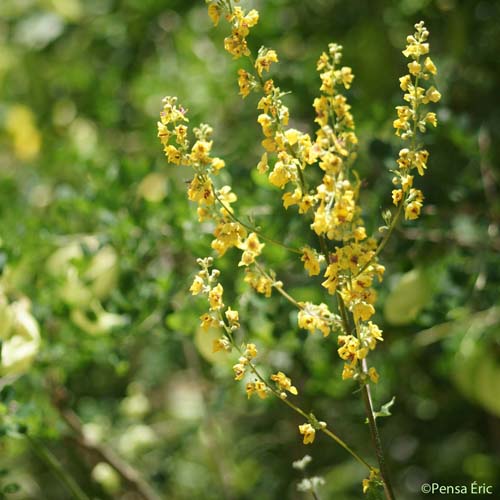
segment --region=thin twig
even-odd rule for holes
[[[76,500],[91,500],[81,489],[74,479],[63,467],[55,456],[42,442],[26,433],[25,435],[26,439],[30,445],[32,450],[38,457],[42,461],[48,466],[57,478],[61,481]]]
[[[59,388],[54,393],[53,402],[54,406],[70,429],[74,432],[77,443],[85,449],[91,451],[102,461],[106,462],[111,465],[127,484],[132,488],[145,500],[160,500],[161,498],[144,479],[136,469],[116,454],[114,450],[104,444],[92,442],[85,437],[80,419],[71,409],[67,408],[62,404],[65,397],[65,389]]]

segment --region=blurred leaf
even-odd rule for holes
[[[429,274],[419,267],[403,274],[395,285],[386,299],[384,307],[384,317],[389,323],[400,326],[412,323],[417,317],[421,310],[425,307],[432,297],[433,291]]]

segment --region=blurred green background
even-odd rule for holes
[[[305,222],[281,210],[280,194],[254,173],[261,154],[255,95],[243,100],[237,95],[236,72],[239,67],[221,47],[226,27],[213,29],[202,0],[0,0],[0,254],[2,306],[29,297],[32,313],[40,325],[41,344],[36,359],[25,374],[4,372],[0,382],[0,490],[6,498],[62,500],[72,496],[39,452],[47,449],[90,498],[141,498],[134,485],[109,472],[96,450],[110,451],[127,461],[162,498],[179,500],[311,498],[295,488],[302,477],[290,464],[308,453],[314,458],[307,471],[326,480],[319,493],[322,499],[351,500],[362,498],[360,483],[365,473],[344,451],[321,438],[306,448],[298,437],[296,417],[276,401],[247,401],[242,384],[232,381],[231,360],[210,353],[210,337],[198,331],[198,318],[205,305],[186,293],[196,268],[196,257],[210,254],[209,227],[201,237],[193,207],[184,199],[188,171],[167,166],[155,133],[162,96],[175,94],[190,111],[191,123],[208,122],[214,127],[215,151],[229,166],[223,178],[239,195],[238,210],[277,237],[287,236],[289,244],[315,243]],[[320,85],[314,62],[331,40],[344,45],[344,61],[357,75],[349,95],[361,140],[357,170],[365,181],[363,200],[367,225],[374,230],[381,224],[381,210],[390,205],[390,172],[400,146],[393,132],[394,107],[402,102],[397,78],[406,72],[401,50],[415,22],[424,19],[431,33],[431,54],[440,72],[436,81],[443,97],[438,109],[439,127],[424,138],[431,154],[427,176],[419,180],[427,200],[421,220],[401,226],[385,251],[386,280],[381,284],[377,317],[387,339],[372,356],[382,378],[374,393],[377,408],[395,396],[392,416],[379,422],[398,499],[421,499],[420,487],[425,481],[451,485],[485,483],[500,491],[500,328],[499,141],[500,1],[459,0],[271,0],[241,2],[260,10],[261,20],[248,39],[254,52],[263,44],[277,49],[280,59],[272,78],[292,94],[286,98],[294,126],[313,132],[313,101]],[[296,327],[296,314],[278,296],[269,301],[254,295],[232,271],[239,256],[233,251],[218,263],[229,298],[240,311],[245,335],[266,351],[261,364],[285,371],[299,388],[301,406],[312,409],[360,453],[374,461],[361,402],[355,386],[342,380],[335,339],[308,335]],[[264,256],[288,288],[302,299],[322,301],[321,287],[309,288],[298,261],[268,245]]]

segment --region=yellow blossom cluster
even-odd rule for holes
[[[325,422],[319,421],[311,414],[309,417],[310,421],[299,426],[299,432],[303,437],[303,444],[307,445],[313,443],[315,438],[316,432],[318,430],[326,429],[327,425]]]
[[[299,430],[300,434],[304,436],[303,439],[303,443],[306,444],[310,444],[314,442],[316,431],[313,426],[309,423],[304,423],[306,424],[299,425]]]
[[[231,35],[225,38],[224,43],[225,49],[236,59],[242,56],[250,54],[247,44],[246,38],[249,34],[251,28],[257,24],[260,16],[256,10],[251,10],[246,14],[241,7],[231,5],[229,9],[223,2],[217,1],[207,0],[208,6],[208,13],[215,26],[219,23],[220,17],[224,13],[226,20],[231,23],[232,27]]]
[[[246,392],[249,398],[255,393],[262,399],[266,398],[269,392],[274,392],[282,399],[286,399],[288,392],[294,395],[298,394],[297,388],[293,385],[291,379],[280,371],[274,374],[269,378],[276,384],[276,390],[272,389],[257,372],[254,365],[254,359],[259,354],[256,345],[248,342],[243,348],[236,345],[233,333],[240,328],[238,311],[225,306],[223,299],[224,289],[218,281],[221,272],[216,269],[209,270],[213,264],[213,258],[209,257],[197,260],[200,270],[195,276],[190,289],[192,295],[196,296],[201,294],[207,296],[209,310],[201,316],[201,327],[206,330],[213,328],[221,329],[226,333],[213,342],[213,352],[225,351],[230,352],[234,347],[241,354],[232,368],[235,380],[240,381],[245,377],[248,369],[259,377],[246,385]],[[260,249],[250,250],[254,247],[249,243],[247,251],[260,251]]]
[[[379,375],[374,367],[368,368],[366,357],[383,340],[382,331],[373,321],[376,298],[373,282],[382,280],[385,269],[377,260],[400,215],[410,220],[418,218],[423,204],[423,193],[413,186],[415,171],[421,176],[425,173],[429,154],[417,141],[417,135],[426,132],[428,125],[437,126],[436,113],[421,110],[423,106],[440,101],[440,94],[433,85],[423,85],[438,72],[429,55],[428,32],[422,22],[415,25],[416,32],[408,38],[404,54],[409,60],[407,74],[400,78],[400,86],[404,93],[405,105],[397,107],[396,134],[409,143],[399,153],[394,173],[392,199],[397,208],[396,217],[386,217],[386,236],[379,241],[367,234],[359,202],[361,182],[353,168],[358,143],[351,108],[342,92],[350,89],[354,76],[350,67],[342,65],[342,46],[331,43],[316,64],[321,83],[319,96],[314,101],[316,130],[315,137],[289,126],[290,113],[283,100],[286,94],[267,75],[279,58],[275,50],[262,46],[254,59],[248,46],[247,37],[260,18],[258,12],[233,5],[237,0],[207,0],[209,15],[216,26],[222,17],[230,23],[232,33],[224,39],[224,48],[236,59],[246,57],[250,67],[238,69],[239,94],[244,98],[254,91],[261,92],[257,121],[263,133],[262,145],[264,150],[257,165],[258,172],[267,175],[270,184],[282,190],[282,203],[285,209],[295,206],[319,241],[319,250],[307,245],[292,250],[298,254],[309,277],[321,276],[321,285],[333,298],[340,314],[333,314],[326,303],[300,302],[288,294],[272,271],[267,272],[256,260],[265,246],[259,239],[276,242],[236,217],[231,205],[238,201],[230,186],[215,188],[213,178],[226,166],[222,159],[212,156],[212,129],[206,124],[193,129],[194,139],[190,139],[186,110],[172,97],[165,97],[158,127],[158,135],[169,163],[189,167],[195,172],[188,188],[188,198],[196,203],[199,222],[210,220],[214,226],[212,248],[221,257],[232,247],[243,251],[238,266],[245,268],[245,283],[268,298],[274,289],[298,308],[298,326],[312,333],[318,330],[326,337],[337,332],[338,354],[343,363],[342,379],[357,379],[365,390],[370,382],[378,383]],[[242,380],[251,374],[256,377],[245,384],[248,398],[255,394],[263,400],[271,393],[285,400],[288,394],[299,394],[290,378],[280,371],[270,376],[273,386],[260,375],[253,363],[258,351],[254,344],[237,345],[233,334],[240,326],[238,312],[224,305],[224,289],[218,281],[219,271],[211,270],[212,258],[198,260],[201,268],[189,289],[193,295],[206,295],[209,310],[200,317],[202,328],[221,328],[224,334],[213,343],[213,352],[237,350],[240,355],[233,367],[235,380]],[[307,415],[287,400],[286,404],[310,420],[298,427],[305,444],[313,443],[317,430],[325,430],[327,424]],[[375,473],[364,484],[364,489],[379,476]],[[315,185],[309,186],[308,177],[316,179]],[[314,168],[316,175],[309,176]]]
[[[169,163],[190,167],[194,170],[194,176],[189,183],[187,193],[189,200],[198,204],[197,210],[199,221],[213,220],[216,224],[213,232],[214,238],[211,245],[219,256],[223,256],[229,248],[236,247],[242,249],[243,253],[240,265],[247,266],[254,262],[255,257],[259,255],[263,247],[255,233],[250,234],[247,239],[247,231],[244,226],[233,217],[233,211],[231,204],[237,201],[237,196],[232,191],[231,187],[226,185],[218,189],[214,185],[212,177],[217,175],[221,169],[225,167],[225,162],[221,159],[210,155],[213,143],[210,139],[213,131],[209,125],[203,124],[193,130],[196,141],[191,145],[188,132],[189,128],[184,124],[188,122],[186,109],[177,104],[176,97],[166,97],[163,101],[163,107],[158,124],[158,136],[164,148],[165,154]]]
[[[251,361],[256,357],[258,353],[255,344],[246,344],[245,350],[239,358],[237,363],[233,367],[234,374],[237,381],[242,380]],[[258,392],[260,397],[264,399],[263,393],[264,389],[259,384],[253,383],[253,386],[256,390],[252,392]],[[249,397],[251,396],[251,392],[248,383],[246,389]],[[267,392],[267,385],[266,390]]]
[[[286,391],[287,391],[294,395],[298,394],[297,387],[293,386],[290,378],[286,376],[283,372],[279,371],[278,373],[271,375],[271,380],[275,382],[278,390],[280,391],[280,395],[282,399],[286,399],[287,395],[286,396]]]
[[[321,331],[324,337],[328,336],[332,329],[337,330],[341,330],[341,320],[340,316],[331,313],[327,305],[323,303],[316,305],[309,302],[299,302],[300,309],[298,315],[298,326],[301,328],[313,333],[317,330]]]
[[[339,347],[338,352],[340,358],[347,362],[344,366],[342,377],[344,379],[352,378],[356,372],[357,368],[357,363],[367,357],[369,351],[375,349],[377,342],[383,341],[382,332],[377,325],[370,321],[360,327],[358,336],[350,335],[339,335],[338,340]],[[378,374],[373,367],[368,370],[368,375],[372,382],[377,383],[379,378]]]
[[[408,68],[408,73],[400,78],[400,86],[404,93],[404,100],[407,104],[396,107],[398,117],[393,123],[397,135],[411,144],[400,150],[397,162],[398,168],[394,173],[393,183],[397,188],[392,191],[392,199],[394,204],[404,210],[405,219],[413,220],[418,218],[423,204],[423,194],[420,190],[413,188],[413,179],[412,170],[416,170],[420,176],[424,175],[429,155],[428,151],[420,147],[417,143],[417,133],[425,133],[428,125],[437,126],[437,118],[435,113],[427,111],[421,107],[430,103],[436,103],[441,99],[441,95],[434,85],[423,86],[424,82],[437,75],[437,69],[429,55],[428,31],[422,21],[415,25],[415,34],[407,37],[407,45],[402,54],[409,59]]]
[[[279,57],[273,49],[261,48],[255,62],[250,58],[256,74],[240,68],[237,76],[241,94],[244,98],[253,90],[261,90],[263,94],[257,106],[261,113],[258,118],[264,137],[262,144],[265,150],[257,167],[259,173],[267,172],[271,184],[286,191],[282,197],[284,208],[297,205],[299,213],[312,217],[311,228],[322,241],[321,253],[307,246],[302,248],[301,260],[310,276],[321,274],[322,262],[326,263],[323,285],[352,316],[354,327],[344,324],[339,342],[351,337],[360,344],[355,349],[352,341],[347,343],[357,354],[364,353],[364,341],[360,336],[368,327],[375,312],[376,293],[373,288],[374,279],[382,280],[384,267],[378,263],[379,243],[372,237],[368,237],[358,203],[360,183],[352,168],[356,155],[357,140],[351,108],[341,90],[350,88],[354,78],[351,67],[341,65],[342,46],[331,43],[316,63],[321,79],[320,96],[313,101],[318,127],[315,141],[309,135],[288,126],[290,112],[281,100],[285,94],[270,80],[264,81],[263,75]],[[440,95],[434,86],[422,87],[418,85],[436,74],[436,68],[429,56],[428,32],[423,23],[417,23],[415,35],[409,37],[404,55],[411,59],[408,68],[409,74],[400,79],[400,84],[405,93],[404,98],[408,105],[397,107],[398,118],[394,123],[398,135],[406,140],[411,139],[411,146],[401,150],[393,183],[400,188],[393,191],[393,204],[404,207],[405,219],[417,219],[423,203],[423,193],[413,187],[413,168],[422,176],[427,166],[428,152],[418,146],[415,140],[416,134],[425,132],[427,124],[437,125],[436,114],[431,112],[421,113],[419,106],[439,101]],[[300,327],[311,331],[320,330],[326,337],[330,332],[329,317],[320,306],[299,304],[298,322]],[[365,356],[354,355],[351,359],[341,347],[339,353],[345,362],[342,378],[363,377],[367,374],[374,383],[379,379],[374,368],[366,371],[357,362]],[[323,174],[320,184],[314,189],[307,188],[306,167],[318,164]],[[268,295],[272,285],[271,281],[252,272],[246,279]],[[337,242],[334,249],[329,248],[328,241]],[[352,328],[356,330],[354,338]]]
[[[253,269],[247,268],[244,280],[247,283],[257,292],[263,294],[267,299],[271,296],[273,288],[280,288],[284,285],[281,281],[277,280],[272,272],[270,276],[266,273],[264,273],[259,269]]]

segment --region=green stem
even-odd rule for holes
[[[371,259],[357,272],[353,278],[355,278],[364,272],[369,267],[382,251],[384,249],[388,242],[401,217],[407,196],[405,194],[405,199],[401,200],[396,213],[384,237],[381,241]],[[419,82],[419,76],[415,77],[414,89],[413,116],[413,128],[411,142],[411,149],[414,153],[416,150],[416,139],[418,131],[418,111],[417,90]],[[420,58],[416,59],[418,63]]]
[[[286,398],[282,398],[280,392],[270,385],[264,377],[259,372],[255,366],[251,361],[248,361],[248,365],[253,374],[262,382],[263,382],[270,391],[281,401],[308,421],[310,421],[311,416]],[[374,469],[370,464],[361,457],[353,450],[338,436],[333,432],[327,428],[322,428],[321,431],[327,435],[356,459],[360,463],[365,466],[371,471]],[[219,313],[219,318],[223,324],[223,327],[227,334],[232,345],[242,357],[245,354],[235,341],[230,328],[226,324],[221,313]]]
[[[379,244],[374,254],[370,259],[353,277],[353,279],[363,273],[374,261],[383,250],[387,244],[392,234],[398,223],[403,211],[404,201],[402,200],[394,217],[384,237]]]
[[[346,307],[340,292],[337,292],[337,299],[340,313],[342,321],[346,335],[350,335],[352,331],[352,327],[351,327],[349,322],[348,311]]]
[[[305,309],[300,303],[284,290],[282,286],[273,283],[273,287],[285,298],[297,308],[300,310]],[[272,278],[259,263],[256,261],[253,263],[260,273],[267,279],[274,282]]]
[[[395,500],[394,495],[387,471],[383,450],[374,413],[370,389],[368,384],[360,379],[360,388],[362,395],[366,413],[368,420],[372,442],[375,450],[385,493],[387,500]],[[347,310],[340,294],[338,292],[337,296],[342,319],[345,331],[348,335],[351,330],[349,324]],[[362,360],[362,369],[363,373],[367,373],[366,363],[366,359]],[[358,326],[355,322],[356,332],[359,338]]]
[[[230,208],[224,203],[218,195],[215,189],[212,184],[212,190],[215,198],[228,214],[230,218],[244,227],[248,230],[257,234],[260,238],[273,244],[281,247],[288,251],[299,254],[303,254],[300,250],[286,245],[265,235],[256,228],[242,221],[236,216],[232,213]]]
[[[375,450],[379,467],[384,490],[387,500],[396,500],[393,492],[386,465],[384,454],[376,420],[374,414],[373,405],[371,395],[370,386],[366,383],[360,381],[360,386],[366,413],[368,418],[372,442]],[[366,372],[366,361],[363,359],[363,371]]]
[[[57,478],[63,483],[76,500],[91,500],[81,489],[71,475],[67,473],[53,453],[40,441],[26,434],[25,436],[33,451],[52,471]]]

